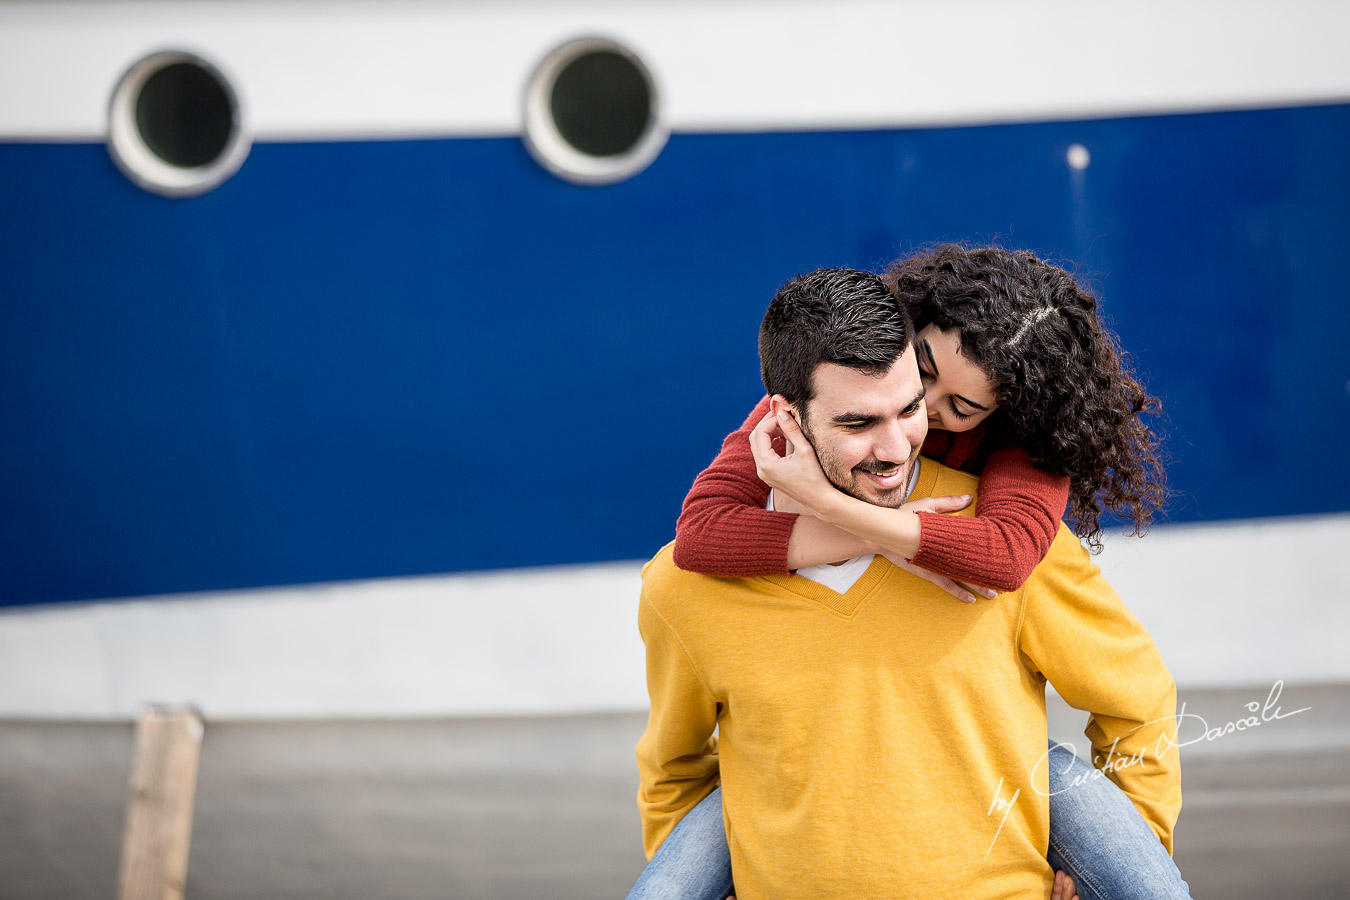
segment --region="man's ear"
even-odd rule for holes
[[[800,418],[794,405],[790,403],[781,395],[773,395],[770,399],[770,412],[776,415],[780,412],[785,412],[796,421],[800,424]]]

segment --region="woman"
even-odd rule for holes
[[[769,419],[767,398],[724,444],[723,451],[692,487],[677,529],[675,562],[703,574],[746,576],[782,572],[876,552],[968,601],[1019,588],[1047,551],[1063,517],[1097,549],[1103,511],[1123,515],[1140,533],[1163,503],[1165,491],[1155,440],[1140,414],[1156,410],[1156,403],[1124,367],[1116,341],[1098,322],[1095,299],[1063,271],[1026,252],[948,246],[897,262],[885,276],[887,285],[916,321],[915,351],[925,390],[930,433],[923,450],[945,464],[982,474],[976,517],[935,516],[966,504],[969,499],[935,498],[887,510],[844,495],[827,480],[809,443],[791,419]],[[1154,833],[1115,786],[1101,777],[1060,792],[1092,769],[1061,748],[1052,748],[1047,758],[1050,775],[1051,863],[1072,878],[1056,878],[1056,897],[1147,896],[1186,896],[1186,887]],[[631,896],[723,897],[730,882],[718,792],[714,792],[670,835]],[[677,893],[662,893],[661,883],[678,885]],[[773,510],[764,508],[774,488]],[[810,516],[781,511],[789,506]]]
[[[924,516],[934,502],[887,512],[840,495],[827,484],[804,439],[794,445],[806,452],[781,459],[762,450],[756,459],[749,437],[768,412],[767,397],[725,442],[721,455],[694,482],[677,527],[675,558],[679,566],[706,574],[740,576],[780,572],[878,550],[933,572],[1003,591],[1018,589],[1046,552],[1062,517],[1096,549],[1104,510],[1124,516],[1142,533],[1166,496],[1154,437],[1140,415],[1158,407],[1122,364],[1114,336],[1100,327],[1095,299],[1062,270],[1026,252],[944,246],[933,252],[901,260],[884,277],[894,294],[909,310],[917,328],[916,355],[925,386],[930,431],[924,454],[945,464],[982,475],[977,518]],[[755,463],[765,464],[781,492],[831,517],[847,516],[848,529],[828,528],[817,519],[763,510],[769,486],[756,477]]]

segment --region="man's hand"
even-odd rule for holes
[[[915,565],[909,560],[888,552],[881,552],[883,556],[895,566],[914,575],[929,581],[938,587],[966,603],[976,603],[976,593],[989,599],[996,597],[998,592],[980,586],[966,584]]]
[[[1062,871],[1058,871],[1055,876],[1055,880],[1051,900],[1079,900],[1074,883],[1071,877]]]
[[[1062,871],[1057,871],[1055,878],[1051,900],[1080,900],[1072,878]],[[735,896],[731,895],[726,900],[735,900]]]

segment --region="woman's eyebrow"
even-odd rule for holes
[[[924,356],[933,378],[938,378],[940,374],[935,362],[929,343],[926,339],[918,340],[918,345]],[[979,411],[989,411],[989,407],[969,399],[962,395],[953,395],[953,400],[958,400]]]
[[[926,339],[922,339],[918,343],[919,348],[923,353],[928,366],[934,378],[938,377],[940,373],[937,368],[935,362],[930,346]]]
[[[990,408],[967,398],[962,395],[955,395],[955,399],[960,401],[980,411],[988,411]]]

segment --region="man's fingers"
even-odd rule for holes
[[[1057,871],[1055,877],[1052,895],[1052,900],[1079,900],[1074,883],[1072,878],[1062,871]]]

